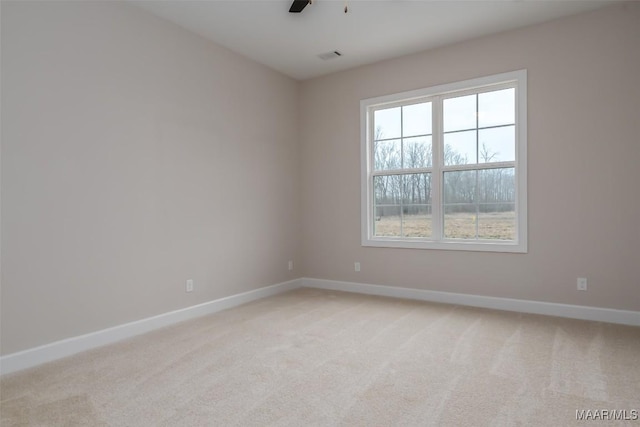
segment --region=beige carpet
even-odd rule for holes
[[[627,417],[640,408],[640,328],[359,295],[310,289],[300,289],[185,323],[27,371],[3,377],[0,382],[2,425],[221,426],[306,426],[359,425],[363,426],[484,425],[595,425],[599,423],[576,421],[576,410],[626,410]],[[606,421],[605,425],[640,425],[640,421]]]

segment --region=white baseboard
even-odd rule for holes
[[[525,300],[434,291],[386,286],[308,278],[302,278],[302,286],[309,287],[399,298],[427,301],[502,310],[545,315],[604,322],[636,326],[640,326],[640,312],[593,307]]]
[[[183,321],[217,312],[256,300],[301,287],[301,278],[223,298],[124,324],[87,334],[66,339],[0,357],[0,376],[22,370],[98,347],[109,344]]]
[[[12,373],[125,339],[180,322],[220,311],[259,299],[302,287],[308,287],[349,292],[477,307],[571,318],[636,326],[640,326],[640,312],[534,301],[464,294],[338,281],[308,278],[301,278],[227,297],[110,328],[71,338],[0,357],[0,375]]]

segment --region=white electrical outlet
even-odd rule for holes
[[[354,268],[356,272],[360,272],[361,271],[361,267],[360,262],[355,262],[354,264]]]
[[[587,278],[578,278],[577,281],[577,290],[584,291],[588,290],[587,289]]]
[[[194,280],[192,279],[188,279],[186,282],[186,292],[193,292],[194,290]]]
[[[294,269],[294,264],[292,260],[291,260],[289,261],[288,262],[288,270],[291,271]]]

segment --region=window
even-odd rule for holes
[[[361,101],[362,151],[362,245],[368,246],[510,252],[527,252],[526,157],[526,70],[513,72]]]

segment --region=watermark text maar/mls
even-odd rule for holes
[[[581,421],[592,421],[596,420],[603,421],[635,421],[639,420],[639,411],[636,409],[629,410],[623,409],[580,409],[576,411],[576,420]]]

